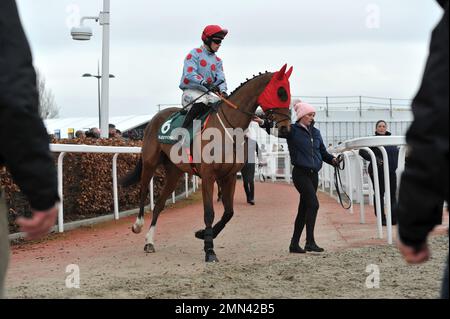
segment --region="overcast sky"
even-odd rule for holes
[[[205,25],[218,24],[230,30],[218,54],[223,60],[229,89],[233,90],[246,78],[265,70],[274,71],[286,63],[295,67],[290,86],[293,95],[364,95],[401,98],[412,98],[417,90],[427,54],[430,33],[443,13],[434,0],[307,0],[228,0],[224,1],[174,0],[111,0],[111,57],[110,72],[117,77],[110,82],[110,116],[153,113],[159,104],[179,103],[182,91],[178,88],[184,58],[191,49],[201,44],[200,35]],[[93,20],[85,23],[93,28],[94,36],[89,42],[72,41],[69,28],[77,23],[79,17],[97,15],[102,10],[102,0],[17,0],[22,20],[33,51],[35,65],[46,78],[47,85],[53,92],[60,110],[60,117],[98,116],[97,81],[92,78],[81,78],[82,73],[95,73],[101,56],[102,29]]]

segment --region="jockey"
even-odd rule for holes
[[[227,98],[227,86],[223,70],[222,61],[216,54],[220,47],[222,41],[229,31],[217,25],[207,25],[202,34],[203,45],[199,48],[193,49],[187,56],[184,62],[183,73],[179,88],[183,90],[182,101],[183,108],[189,105],[186,118],[183,124],[183,128],[187,128],[191,123],[195,119],[205,111],[208,105],[220,101],[218,97],[210,92],[218,93]]]

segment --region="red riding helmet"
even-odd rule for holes
[[[202,34],[202,38],[201,36],[203,42],[208,41],[206,40],[214,35],[217,37],[222,38],[222,39],[227,35],[228,31],[227,29],[224,29],[217,25],[210,25],[206,26]]]

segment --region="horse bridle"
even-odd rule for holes
[[[266,118],[268,120],[272,128],[275,124],[273,123],[280,123],[286,121],[291,121],[291,119],[290,115],[275,111],[280,110],[284,108],[278,108],[274,107],[265,112]],[[255,111],[254,113],[241,110],[238,106],[238,108],[234,109],[252,118],[256,115]],[[236,129],[227,117],[224,111],[220,108],[219,107],[219,111],[223,111],[221,112],[226,121],[231,127],[232,129]],[[286,118],[280,121],[275,121],[273,117],[274,115],[277,115]]]
[[[290,115],[275,111],[278,110],[280,110],[284,108],[272,108],[265,112],[269,121],[274,122],[278,122],[280,123],[286,121],[291,121],[291,119]],[[278,115],[285,118],[284,120],[279,121],[275,121],[273,117],[274,115]]]

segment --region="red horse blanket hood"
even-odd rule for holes
[[[287,65],[286,63],[278,72],[275,72],[271,80],[263,92],[258,99],[258,104],[262,107],[263,111],[265,111],[276,108],[290,108],[291,99],[289,79],[293,70],[292,66],[286,73]]]

